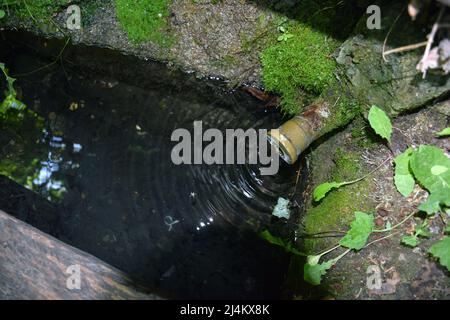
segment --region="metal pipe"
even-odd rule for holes
[[[280,126],[277,130],[273,130],[269,131],[269,142],[279,148],[280,157],[289,164],[293,164],[297,161],[299,156],[313,141],[319,137],[320,130],[324,127],[325,121],[330,114],[327,102],[322,102],[322,103],[311,105],[307,111],[300,113]]]

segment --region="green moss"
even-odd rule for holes
[[[355,184],[343,187],[337,190],[331,192],[319,203],[313,204],[307,212],[304,222],[307,234],[314,234],[331,231],[336,232],[345,230],[349,224],[354,218],[354,211],[372,211],[372,204],[367,197],[368,191],[371,187],[370,180],[366,179]],[[330,179],[334,181],[348,181],[362,176],[364,173],[359,163],[360,159],[359,153],[345,149],[337,148],[334,154],[335,167],[331,170]],[[304,244],[307,251],[311,253],[318,252],[333,245],[337,242],[336,238],[322,238],[320,239],[307,239]]]
[[[159,45],[166,46],[170,45],[172,39],[167,35],[169,11],[169,5],[173,2],[170,0],[115,0],[116,10],[118,19],[123,29],[126,31],[129,38],[133,43],[138,44],[147,41],[151,41]]]
[[[294,36],[287,41],[280,41],[270,46],[263,51],[261,55],[261,59],[263,67],[263,80],[267,90],[280,93],[282,96],[282,110],[289,114],[296,114],[300,109],[299,101],[301,96],[299,89],[303,89],[311,93],[318,94],[325,90],[330,83],[334,80],[334,73],[336,66],[334,59],[331,56],[332,52],[338,47],[338,42],[318,31],[313,30],[308,26],[301,23],[295,22],[286,27],[287,32]]]
[[[32,19],[34,23],[41,27],[45,26],[52,17],[53,14],[57,12],[63,7],[69,4],[69,0],[19,0],[14,2],[10,7],[16,14],[20,19]]]
[[[319,137],[330,132],[349,123],[357,116],[361,114],[363,108],[360,102],[352,97],[349,93],[345,93],[346,87],[345,85],[337,81],[333,83],[332,88],[322,95],[321,98],[326,101],[327,101],[330,106],[330,111],[332,115],[327,119],[319,133]]]
[[[370,125],[368,125],[367,120],[362,117],[364,116],[359,116],[352,122],[351,134],[353,141],[355,141],[357,146],[361,148],[368,149],[372,148],[380,144],[378,138],[374,136],[374,132],[370,129]]]

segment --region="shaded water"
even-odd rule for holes
[[[0,60],[6,63],[15,77],[24,102],[45,119],[41,127],[30,121],[12,128],[3,128],[0,170],[54,203],[58,216],[47,231],[66,242],[92,254],[129,274],[133,279],[170,297],[185,298],[282,298],[284,278],[288,267],[288,256],[258,238],[258,233],[265,228],[283,229],[283,236],[289,236],[295,225],[295,213],[288,223],[272,217],[271,212],[279,196],[290,198],[299,187],[295,187],[297,176],[296,169],[282,164],[276,176],[259,176],[259,167],[247,165],[173,165],[170,156],[174,143],[169,140],[175,128],[191,129],[195,120],[202,120],[204,128],[273,128],[282,122],[281,117],[272,110],[263,109],[263,104],[242,93],[230,93],[221,89],[220,83],[201,81],[150,61],[142,61],[110,51],[85,47],[66,47],[61,60],[47,67],[41,68],[54,60],[44,57],[57,53],[64,43],[42,41],[24,34],[5,33]]]

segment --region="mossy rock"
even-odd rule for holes
[[[361,20],[355,30],[354,36],[345,41],[340,50],[337,61],[343,68],[345,77],[350,81],[349,88],[356,100],[367,109],[372,105],[377,105],[394,117],[408,110],[412,110],[428,103],[439,97],[450,89],[450,77],[440,74],[429,74],[425,77],[415,68],[423,54],[423,48],[402,53],[387,55],[384,60],[382,55],[384,43],[386,42],[386,50],[401,46],[424,41],[426,34],[424,26],[413,22],[404,10],[404,3],[396,3],[382,8],[381,30],[368,30],[366,24],[366,16]]]
[[[333,81],[336,65],[331,56],[332,52],[338,47],[338,42],[326,36],[327,35],[312,29],[306,25],[299,23],[295,23],[286,28],[285,34],[292,36],[285,41],[282,40],[264,50],[261,56],[263,68],[263,80],[267,90],[281,93],[283,98],[282,103],[282,110],[289,114],[294,114],[300,111],[301,107],[301,98],[302,92],[298,89],[303,89],[313,94],[320,94]]]
[[[372,186],[369,179],[365,179],[357,183],[339,188],[341,189],[331,191],[327,196],[318,203],[310,200],[304,220],[305,231],[307,235],[325,235],[324,233],[336,234],[345,231],[353,220],[355,211],[365,211],[369,212],[374,209],[374,205],[367,196]],[[361,151],[350,147],[339,141],[347,132],[345,131],[332,138],[314,150],[311,156],[311,160],[314,164],[311,173],[311,184],[313,187],[328,181],[335,181],[340,182],[353,180],[363,176],[368,172],[361,164]],[[317,238],[306,238],[304,245],[306,251],[311,254],[316,253],[334,246],[337,242],[337,238],[331,237],[321,237]]]

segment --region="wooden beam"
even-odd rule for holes
[[[150,293],[133,283],[125,274],[93,256],[68,245],[13,217],[0,210],[0,299],[65,299],[69,300],[86,299],[162,299],[158,295]],[[77,289],[76,274],[79,267],[79,289]],[[76,275],[67,272],[70,266]]]

